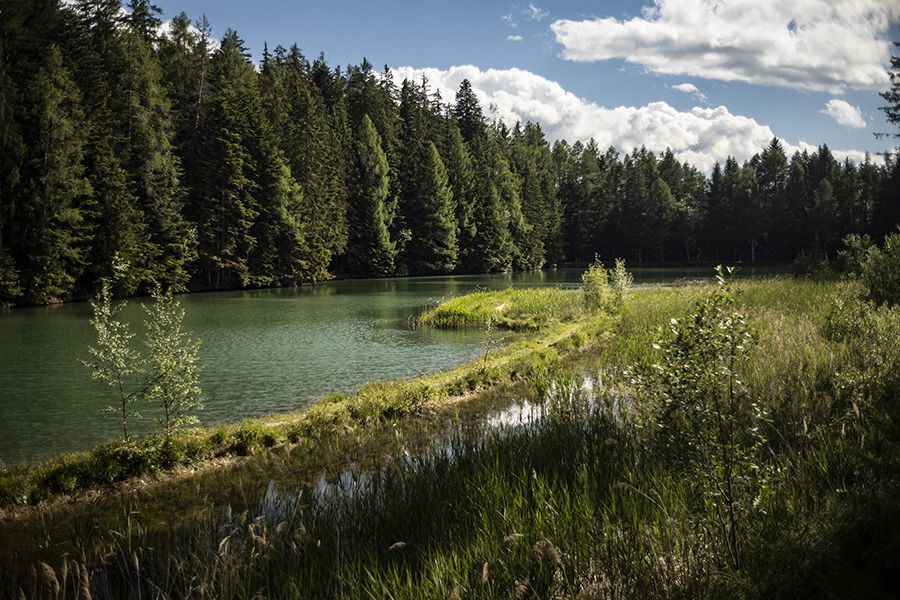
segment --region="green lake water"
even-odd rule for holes
[[[558,269],[530,273],[340,281],[300,288],[191,294],[179,297],[186,311],[185,328],[202,341],[199,356],[204,407],[199,417],[208,424],[301,409],[316,398],[332,392],[351,392],[367,381],[410,377],[455,366],[475,357],[500,340],[496,331],[487,340],[481,331],[442,331],[412,327],[420,312],[446,298],[481,289],[501,289],[511,286],[577,286],[581,269]],[[95,340],[88,303],[0,311],[0,463],[14,463],[59,453],[87,449],[121,434],[120,421],[102,410],[116,399],[111,389],[91,380],[88,369],[79,361],[89,359],[88,348]],[[711,268],[682,270],[635,269],[636,283],[664,281],[680,278],[710,278]],[[131,299],[121,314],[135,332],[142,332],[142,299]],[[130,432],[144,433],[155,430],[152,404],[143,408],[144,418],[128,422]]]

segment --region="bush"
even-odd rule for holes
[[[615,309],[619,309],[624,303],[630,293],[633,282],[633,275],[625,269],[625,263],[624,259],[616,259],[614,269],[609,271],[609,285],[611,289]]]
[[[862,274],[862,269],[869,250],[873,245],[871,238],[866,234],[861,235],[857,234],[848,234],[842,241],[845,247],[838,252],[838,264],[840,271],[851,275],[858,276]]]
[[[672,319],[662,340],[654,346],[660,351],[659,363],[646,371],[640,378],[656,409],[651,414],[658,437],[660,457],[672,459],[674,468],[683,468],[694,481],[713,524],[726,542],[728,561],[732,567],[740,569],[742,549],[749,521],[748,514],[755,510],[765,487],[766,468],[762,452],[765,441],[760,432],[766,418],[759,405],[751,396],[743,381],[749,352],[757,340],[744,315],[736,311],[729,280],[720,266],[718,270],[719,291],[697,302],[692,312],[682,319]]]
[[[861,269],[861,278],[868,291],[868,298],[878,304],[884,304],[893,305],[900,304],[900,231],[886,237],[882,248],[874,247],[869,248]]]
[[[594,261],[582,275],[582,292],[585,305],[588,310],[594,312],[610,308],[614,304],[613,294],[610,289],[608,283],[608,275],[598,255]]]
[[[248,421],[242,424],[239,429],[232,434],[231,441],[230,450],[236,454],[243,456],[250,455],[258,447],[270,441],[263,429],[258,423]]]

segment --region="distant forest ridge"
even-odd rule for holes
[[[340,278],[527,270],[565,261],[624,258],[628,261],[789,261],[801,254],[834,256],[843,237],[853,232],[877,240],[900,224],[900,167],[894,156],[883,162],[838,162],[826,146],[788,157],[777,138],[743,165],[730,157],[707,176],[667,151],[601,149],[593,142],[547,141],[538,123],[508,125],[487,120],[468,80],[449,104],[432,92],[427,81],[395,81],[388,67],[378,73],[368,61],[343,69],[303,55],[297,47],[266,49],[260,66],[253,64],[241,38],[231,29],[215,44],[205,17],[194,23],[182,12],[161,35],[160,10],[145,0],[132,0],[125,13],[119,0],[4,0],[0,12],[0,304],[36,304],[90,297],[118,259],[131,265],[116,291],[121,294],[144,292],[159,284],[171,289],[215,289],[291,285]]]

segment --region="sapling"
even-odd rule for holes
[[[736,568],[741,567],[742,516],[755,505],[766,483],[766,469],[762,459],[763,438],[761,429],[766,417],[758,404],[750,396],[741,378],[749,351],[755,342],[755,336],[744,315],[736,311],[730,284],[731,268],[726,273],[720,266],[717,270],[719,287],[716,293],[697,302],[692,313],[681,319],[672,319],[664,339],[655,346],[661,351],[661,358],[645,381],[658,399],[656,418],[659,437],[669,458],[680,463],[691,472],[716,525],[725,538],[730,564]]]
[[[91,303],[95,317],[90,321],[97,334],[97,344],[88,348],[93,360],[81,362],[91,370],[91,378],[115,389],[117,396],[117,406],[108,406],[106,412],[121,416],[124,440],[129,441],[128,423],[130,419],[142,416],[133,406],[140,400],[159,400],[160,413],[156,420],[164,431],[166,452],[170,452],[171,436],[198,419],[190,413],[203,407],[197,398],[200,393],[197,354],[201,342],[192,339],[183,329],[184,311],[171,293],[153,292],[153,304],[143,306],[148,318],[145,322],[147,355],[143,356],[133,345],[135,334],[131,332],[128,323],[119,320],[118,315],[126,305],[124,301],[113,306],[111,290],[114,282],[127,268],[127,264],[115,262],[116,278],[101,278],[100,290]]]
[[[146,398],[158,401],[161,411],[157,421],[164,431],[166,453],[170,452],[171,436],[185,427],[198,421],[192,411],[201,409],[199,379],[200,369],[196,358],[201,341],[191,339],[188,333],[183,330],[184,310],[171,293],[163,293],[158,290],[153,294],[154,304],[144,307],[148,317],[145,325],[147,332],[146,342],[148,353],[146,363],[149,369],[146,388]]]
[[[89,352],[94,360],[81,362],[91,370],[91,378],[113,388],[117,396],[117,406],[109,405],[104,412],[120,416],[125,441],[129,439],[128,426],[129,419],[140,417],[140,413],[131,406],[142,397],[143,386],[138,383],[135,376],[143,372],[141,356],[132,346],[131,340],[135,336],[130,330],[128,324],[119,320],[118,315],[126,305],[124,301],[113,307],[112,302],[112,279],[103,277],[97,297],[91,301],[94,317],[91,322],[97,334],[97,346],[89,346]],[[121,266],[116,269],[121,272]]]

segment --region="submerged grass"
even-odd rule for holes
[[[0,593],[11,597],[326,598],[510,598],[895,597],[899,587],[891,566],[900,542],[897,470],[884,456],[897,454],[892,426],[877,417],[897,394],[877,363],[860,378],[859,340],[830,338],[822,334],[840,286],[791,280],[741,281],[736,305],[757,333],[756,348],[740,377],[765,418],[761,452],[754,457],[766,486],[751,502],[739,504],[742,564],[730,567],[728,549],[704,486],[704,476],[672,458],[679,449],[660,444],[649,401],[635,373],[660,361],[657,344],[675,319],[685,320],[696,301],[715,291],[711,285],[642,290],[613,318],[598,316],[586,322],[559,322],[545,327],[539,337],[519,341],[459,369],[418,379],[366,386],[357,395],[326,397],[303,415],[248,422],[198,434],[222,447],[246,444],[252,456],[208,485],[209,472],[167,484],[154,495],[123,494],[69,514],[75,531],[64,545],[53,526],[31,528],[31,543],[41,548],[29,559],[0,562]],[[464,406],[445,401],[492,382],[496,393],[522,405],[522,421],[497,427],[453,415]],[[872,338],[890,360],[891,311],[883,309],[873,321]],[[302,464],[320,465],[304,476],[286,477],[284,471]],[[884,398],[852,392],[876,381]],[[188,510],[172,506],[199,495],[206,499]],[[330,459],[330,478],[316,479]]]

